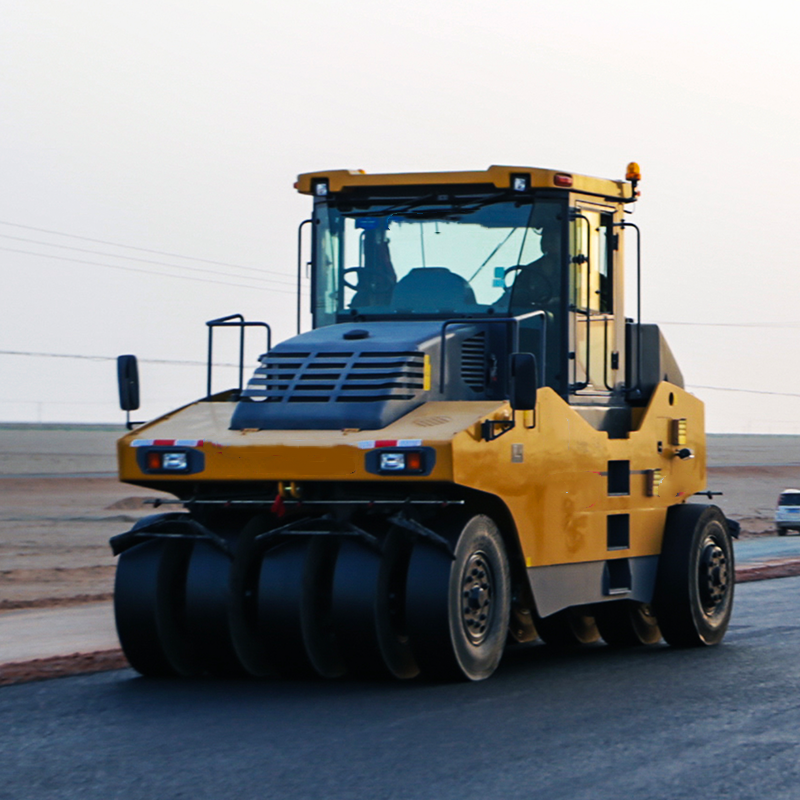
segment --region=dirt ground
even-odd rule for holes
[[[153,511],[143,500],[159,496],[155,491],[120,484],[114,476],[114,443],[124,431],[110,426],[2,426],[0,433],[0,610],[18,608],[63,605],[111,598],[115,563],[107,542],[112,535],[126,531],[136,519]],[[772,518],[778,493],[786,487],[800,487],[800,462],[800,441],[800,437],[710,437],[709,446],[709,489],[725,493],[713,499],[730,517],[740,522],[744,536],[775,535]]]

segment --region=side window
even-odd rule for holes
[[[613,226],[613,215],[603,213],[600,217],[600,224],[598,228],[598,248],[599,298],[598,310],[603,313],[613,313],[613,254],[615,238]]]

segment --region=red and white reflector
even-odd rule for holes
[[[422,439],[410,439],[390,440],[378,440],[362,441],[357,443],[358,448],[367,450],[390,447],[395,448],[419,447],[422,446]]]
[[[134,439],[129,446],[133,447],[150,447],[154,446],[179,447],[202,447],[204,444],[204,440],[177,439]]]

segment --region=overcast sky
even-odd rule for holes
[[[800,158],[799,7],[779,2],[526,2],[465,0],[234,2],[0,0],[0,258],[4,290],[0,295],[0,421],[118,421],[114,356],[130,351],[142,358],[143,417],[152,417],[204,394],[204,367],[154,361],[205,362],[205,320],[234,312],[271,323],[279,340],[293,333],[297,225],[308,215],[309,201],[291,188],[298,172],[331,168],[363,168],[370,172],[481,169],[493,164],[531,165],[621,179],[628,161],[639,161],[644,175],[635,220],[643,229],[643,319],[661,323],[690,389],[705,400],[710,431],[800,433],[800,260],[797,229]],[[220,359],[233,360],[234,342],[221,341]]]

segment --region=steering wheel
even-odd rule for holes
[[[347,268],[342,271],[342,280],[345,286],[350,289],[354,291],[358,291],[358,286],[350,283],[343,277],[349,273],[360,273],[364,267],[353,267],[351,268]]]
[[[504,279],[510,272],[519,271],[514,283],[508,288],[512,295],[512,304],[519,306],[526,305],[536,305],[543,306],[550,302],[556,295],[551,280],[542,273],[541,269],[535,268],[528,268],[524,265],[517,265],[504,269]]]

